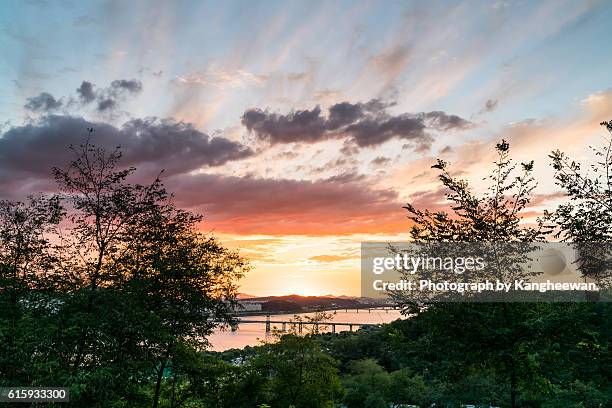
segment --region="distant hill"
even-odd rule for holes
[[[238,293],[237,298],[238,300],[253,299],[258,297],[251,295],[243,293]]]
[[[341,295],[337,296],[332,294],[327,294],[320,297],[329,298],[347,299],[357,299],[359,298],[355,296],[351,296]]]

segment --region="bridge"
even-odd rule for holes
[[[399,310],[398,306],[382,305],[364,305],[360,307],[351,306],[353,307],[329,307],[322,309],[318,307],[314,307],[308,308],[304,307],[299,310],[291,310],[265,311],[265,313],[272,315],[277,314],[304,313],[324,311],[324,312],[331,311],[348,313],[350,311],[354,311],[357,313],[367,311],[369,313],[373,311],[384,311],[387,313],[391,310]],[[246,311],[244,310],[235,310],[235,316],[257,316],[263,314],[261,310]]]
[[[353,331],[353,327],[359,328],[368,326],[372,326],[375,324],[369,323],[334,322],[317,322],[305,321],[271,320],[269,314],[265,320],[249,320],[239,319],[236,324],[265,324],[265,329],[266,333],[270,333],[272,325],[281,325],[281,332],[287,332],[287,325],[291,325],[297,327],[299,333],[303,333],[303,326],[309,325],[313,326],[317,329],[321,326],[327,327],[331,325],[332,333],[336,333],[336,326],[344,326],[349,328],[349,331]],[[232,331],[235,331],[237,327],[232,326]]]

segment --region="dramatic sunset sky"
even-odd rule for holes
[[[54,192],[49,167],[66,162],[66,146],[83,140],[87,126],[96,128],[96,144],[124,147],[126,165],[138,166],[141,180],[150,180],[162,169],[179,205],[205,214],[202,229],[213,233],[251,259],[254,269],[243,281],[242,291],[256,296],[281,293],[359,295],[359,242],[369,240],[406,240],[409,227],[402,205],[409,201],[422,208],[443,208],[442,194],[431,166],[437,156],[453,163],[453,171],[479,185],[493,158],[492,146],[503,137],[511,143],[513,158],[535,160],[539,185],[530,215],[554,205],[557,197],[547,153],[559,147],[578,158],[587,158],[585,145],[603,143],[602,120],[612,119],[612,1],[525,1],[441,2],[401,1],[249,1],[229,2],[151,1],[3,0],[0,6],[0,199],[19,199],[32,192]]]

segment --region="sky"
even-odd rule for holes
[[[143,180],[153,179],[163,168],[165,185],[176,194],[177,205],[205,214],[200,228],[251,259],[253,270],[243,279],[241,291],[252,295],[321,294],[358,295],[360,241],[408,240],[409,223],[403,205],[410,202],[418,208],[445,209],[444,194],[431,167],[437,157],[451,162],[452,173],[468,179],[477,191],[494,158],[493,146],[502,139],[510,141],[512,157],[518,161],[535,160],[535,173],[539,184],[528,217],[554,206],[559,197],[547,155],[558,148],[578,159],[589,159],[588,145],[600,146],[605,140],[599,122],[612,119],[612,24],[612,3],[604,1],[250,1],[5,1],[0,3],[0,199],[16,200],[34,192],[54,192],[50,168],[66,162],[68,144],[82,142],[88,126],[96,128],[96,144],[123,147],[125,164],[136,166]]]

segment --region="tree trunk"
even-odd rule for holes
[[[170,408],[174,408],[175,406],[176,385],[176,371],[175,371],[173,376],[172,391],[171,399],[170,404]]]
[[[511,361],[511,365],[510,392],[511,407],[515,408],[517,407],[516,403],[517,391],[517,379],[515,365],[514,358],[513,357]]]
[[[160,394],[161,384],[163,378],[163,374],[166,366],[166,360],[164,359],[161,364],[158,370],[158,372],[155,389],[155,393],[154,395],[152,408],[157,408],[158,406],[159,398]]]
[[[172,345],[168,345],[166,351],[165,355],[161,363],[159,368],[156,382],[155,391],[152,408],[158,408],[159,399],[160,395],[161,383],[163,378],[163,374],[170,356],[171,350]]]

